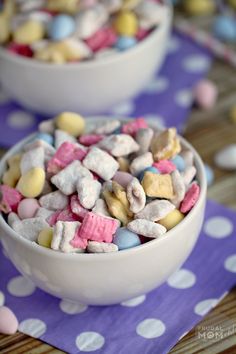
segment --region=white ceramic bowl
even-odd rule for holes
[[[199,200],[184,220],[166,234],[163,238],[150,241],[134,248],[113,253],[101,254],[66,254],[47,249],[29,241],[16,233],[6,222],[0,214],[1,241],[10,259],[21,273],[28,277],[41,289],[57,297],[94,305],[106,305],[118,303],[148,292],[165,282],[170,275],[182,265],[191,252],[197,240],[203,221],[206,196],[206,180],[204,168],[201,158],[190,144],[181,137],[181,144],[194,152],[194,162],[197,169],[197,176],[201,189]],[[9,150],[0,163],[0,177],[6,168],[6,162],[8,158],[18,152],[29,139],[28,137]]]
[[[103,112],[125,99],[132,97],[141,91],[157,70],[159,70],[164,58],[167,46],[172,17],[172,9],[169,5],[169,9],[166,13],[166,18],[161,26],[155,30],[145,39],[132,49],[109,58],[108,57],[97,61],[58,65],[43,63],[30,59],[14,55],[0,47],[0,81],[3,87],[9,94],[14,99],[27,108],[49,115],[53,115],[66,110],[75,111],[85,114],[98,114]]]

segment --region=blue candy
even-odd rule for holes
[[[209,186],[213,184],[214,180],[214,173],[210,166],[206,164],[204,164],[206,177],[207,181],[207,185]]]
[[[153,173],[160,174],[159,170],[156,168],[152,166],[145,168],[138,176],[139,181],[142,181],[143,178],[145,173],[146,172],[148,171]]]
[[[176,155],[171,161],[175,164],[176,168],[181,172],[185,170],[186,165],[184,159],[183,160],[182,156],[178,155]]]
[[[117,245],[119,250],[123,250],[135,247],[141,244],[141,243],[140,239],[138,235],[128,230],[127,228],[123,227],[117,230],[113,240],[113,243]]]
[[[42,140],[46,142],[51,145],[53,145],[54,140],[52,136],[52,135],[45,133],[39,133],[36,135],[36,139]]]
[[[123,36],[119,37],[115,45],[115,47],[121,51],[124,51],[130,48],[135,46],[137,43],[137,41],[135,37],[132,37]]]
[[[236,41],[236,25],[235,18],[234,18],[230,16],[223,15],[217,17],[213,25],[213,29],[215,36],[222,40],[230,42],[232,42]]]
[[[76,27],[74,19],[71,16],[67,15],[57,15],[59,16],[55,16],[49,25],[48,32],[49,37],[53,40],[60,40],[64,39],[68,37],[74,32]]]

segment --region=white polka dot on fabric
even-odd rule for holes
[[[175,96],[175,101],[179,106],[183,107],[187,107],[191,105],[193,100],[192,92],[188,89],[184,89],[182,90],[177,92]]]
[[[228,218],[220,216],[215,216],[217,217],[213,217],[207,220],[204,225],[204,231],[206,234],[206,235],[214,238],[218,238],[218,239],[227,237],[231,235],[233,230],[233,225],[231,221]]]
[[[190,271],[186,269],[180,269],[170,276],[167,281],[168,285],[174,288],[179,289],[186,289],[192,287],[196,282],[196,277],[193,272]]]
[[[183,64],[184,69],[189,72],[198,73],[209,69],[210,65],[210,61],[209,58],[203,55],[198,54],[194,54],[189,56],[184,59]]]
[[[3,292],[1,290],[0,293],[0,306],[3,306],[5,302],[5,297]]]
[[[232,273],[236,273],[236,254],[234,254],[232,255],[227,258],[226,259],[224,263],[224,266],[226,270],[232,272]]]
[[[149,318],[144,320],[137,325],[136,330],[137,334],[147,339],[151,339],[159,337],[165,332],[166,328],[164,324],[161,320],[153,318]]]
[[[10,100],[10,99],[6,93],[4,91],[0,90],[0,104],[4,104],[9,102]]]
[[[146,297],[146,295],[143,295],[136,297],[122,302],[121,305],[127,307],[134,307],[139,305],[145,301]]]
[[[145,114],[144,117],[147,121],[150,121],[150,123],[153,123],[154,120],[155,122],[156,127],[161,129],[166,127],[165,123],[165,119],[159,115],[151,114]]]
[[[167,78],[163,77],[160,77],[155,80],[150,82],[148,86],[146,87],[145,91],[149,93],[160,93],[164,91],[168,88],[169,84],[169,82]]]
[[[171,37],[167,44],[167,51],[168,53],[172,53],[176,51],[180,48],[180,42],[178,38],[176,37]]]
[[[91,352],[99,349],[102,348],[105,342],[105,340],[103,336],[96,332],[91,331],[89,332],[83,332],[77,336],[76,341],[76,345],[79,350],[83,352]]]
[[[10,280],[7,285],[7,288],[10,294],[18,297],[22,297],[32,295],[36,288],[32,281],[22,276],[17,276]]]
[[[64,313],[72,315],[82,313],[88,308],[88,306],[83,304],[73,302],[66,300],[61,300],[59,304],[60,308]]]
[[[15,111],[11,113],[10,113],[7,118],[7,124],[11,127],[17,129],[23,129],[31,127],[35,122],[35,118],[32,114],[22,111]]]
[[[121,115],[128,115],[132,114],[135,109],[135,107],[134,102],[130,101],[126,101],[128,102],[124,102],[116,106],[112,109],[112,113],[114,114]]]
[[[194,310],[195,314],[196,314],[200,316],[205,316],[212,308],[216,306],[219,300],[214,298],[209,298],[211,299],[208,299],[201,301],[195,305]]]
[[[33,337],[35,338],[39,338],[40,337],[46,332],[47,328],[46,324],[41,320],[39,319],[32,318],[24,320],[19,324],[18,330],[23,333]]]

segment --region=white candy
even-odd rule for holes
[[[136,7],[134,11],[135,11],[139,18],[140,26],[141,27],[148,30],[149,29],[162,23],[167,20],[167,15],[168,7],[157,3],[151,0],[147,0],[143,1]]]
[[[132,174],[137,176],[138,174],[146,168],[152,166],[153,162],[154,162],[152,153],[151,152],[147,152],[139,156],[134,159],[133,160],[130,165],[130,170]]]
[[[136,142],[130,135],[124,134],[119,134],[117,135],[111,135],[107,137],[106,137],[100,142],[99,143],[99,147],[107,151],[114,156],[117,157],[127,156],[128,155],[139,150],[139,146]]]
[[[48,227],[48,223],[41,217],[35,217],[33,218],[28,218],[23,220],[17,221],[17,220],[12,223],[12,227],[15,231],[16,232],[23,237],[31,241],[36,241],[39,233],[42,229]]]
[[[140,219],[144,219],[152,221],[157,221],[162,219],[175,209],[175,207],[172,203],[167,200],[154,200],[146,205],[144,209],[135,215],[135,218]]]
[[[130,210],[134,213],[138,213],[139,212],[145,207],[146,199],[146,195],[142,186],[137,178],[133,178],[129,184],[127,186],[127,198],[129,202],[130,206]]]
[[[161,225],[151,221],[144,219],[136,219],[127,224],[127,228],[131,231],[140,235],[151,238],[158,238],[165,234],[167,230],[166,229],[165,227]]]
[[[80,222],[71,222],[57,221],[56,225],[54,227],[53,232],[53,236],[51,244],[51,248],[55,250],[59,250],[65,253],[78,252],[84,252],[84,250],[82,249],[73,247],[70,243],[73,239],[75,235],[77,228],[81,226]]]
[[[174,194],[174,198],[170,201],[178,208],[180,204],[180,203],[184,198],[186,190],[184,179],[178,170],[176,170],[171,173],[171,175],[173,188]]]
[[[68,195],[72,194],[76,191],[76,187],[78,179],[85,177],[89,179],[93,179],[93,176],[89,170],[86,167],[82,166],[81,162],[77,160],[75,160],[70,164],[58,173],[51,178],[51,181],[63,194]]]
[[[12,212],[11,212],[8,214],[7,221],[9,225],[9,226],[13,227],[12,226],[15,221],[20,221],[20,219],[16,213]]]
[[[196,174],[196,170],[195,166],[191,166],[187,167],[182,173],[181,171],[181,175],[183,179],[186,189],[187,188],[194,178]]]
[[[57,129],[55,131],[55,148],[58,149],[64,142],[68,142],[75,143],[77,142],[76,138],[64,131]]]
[[[96,200],[95,205],[92,210],[95,213],[99,215],[110,217],[110,215],[106,204],[104,200],[100,198]]]
[[[41,207],[39,207],[36,212],[35,217],[40,217],[44,219],[46,222],[47,220],[54,212],[55,211],[51,210]]]
[[[95,134],[109,134],[113,132],[120,127],[121,124],[120,121],[116,120],[108,120],[108,121],[102,124],[102,125],[100,124],[94,131]]]
[[[55,129],[55,124],[53,119],[49,119],[49,120],[42,121],[39,125],[38,129],[39,129],[40,132],[44,133],[53,134]]]
[[[94,207],[95,203],[99,197],[101,189],[101,184],[97,180],[84,178],[80,178],[77,183],[77,186],[78,198],[82,206],[87,209],[90,209]]]
[[[95,241],[89,241],[88,244],[87,248],[88,252],[95,253],[107,253],[114,252],[118,251],[118,246],[112,243],[99,242]]]
[[[104,179],[106,181],[110,180],[115,174],[119,167],[119,165],[117,161],[111,156],[106,152],[96,147],[92,147],[88,154],[86,156],[83,161],[83,165],[89,169],[90,170],[94,172],[100,177]]]
[[[38,167],[44,169],[44,158],[45,160],[44,148],[42,147],[38,147],[24,153],[21,160],[20,165],[21,174],[23,175],[31,169],[35,167]]]
[[[88,45],[83,41],[77,38],[68,38],[64,41],[68,49],[73,55],[75,58],[86,59],[91,57],[92,56],[92,52]]]
[[[215,155],[214,159],[215,163],[219,168],[231,171],[232,170],[236,170],[236,144],[232,144],[227,146],[222,149]]]
[[[136,142],[139,144],[140,148],[140,149],[138,152],[138,154],[142,154],[147,152],[149,150],[154,133],[153,129],[149,128],[142,128],[144,129],[139,129],[135,137]]]
[[[59,191],[52,192],[41,197],[39,200],[40,205],[44,208],[56,211],[56,210],[61,209],[63,209],[68,205],[69,201],[69,197],[64,194],[60,192],[62,191],[57,190]]]

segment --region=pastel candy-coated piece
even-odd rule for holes
[[[157,174],[150,172],[146,172],[142,181],[142,185],[144,189],[147,196],[160,198],[171,199],[174,197],[173,187],[171,177],[169,174],[162,174],[164,175]]]
[[[36,167],[31,169],[23,175],[21,177],[17,185],[17,188],[22,195],[27,198],[34,198],[40,195],[43,189],[45,181],[45,172],[42,168]]]
[[[65,14],[62,14],[55,16],[49,24],[48,30],[48,34],[51,39],[55,41],[64,39],[68,37],[74,32],[76,27],[74,19],[70,16]]]
[[[55,123],[58,129],[60,129],[70,134],[71,135],[76,137],[80,135],[84,132],[85,124],[85,122],[83,118],[78,114],[71,112],[64,112],[60,114],[55,118]]]
[[[149,33],[149,31],[145,29],[140,27],[137,32],[136,35],[137,40],[140,41],[146,37]]]
[[[18,326],[18,321],[15,315],[10,308],[9,308],[5,306],[1,306],[0,309],[0,333],[2,334],[11,335],[15,333],[16,333]]]
[[[38,199],[31,198],[28,198],[21,200],[18,206],[17,211],[18,215],[20,218],[21,219],[33,218],[35,215],[37,211],[40,206],[37,200]]]
[[[38,21],[30,20],[26,22],[25,22],[20,26],[17,28],[13,34],[13,38],[16,43],[29,45],[34,42],[40,40],[44,37],[45,29],[43,23],[42,23]]]
[[[200,0],[194,1],[184,0],[182,4],[182,5],[184,9],[188,14],[193,16],[208,15],[213,13],[215,9],[215,6],[214,1],[208,0]]]
[[[190,187],[186,194],[182,202],[180,207],[180,211],[183,213],[186,213],[191,210],[196,203],[199,197],[200,192],[200,188],[198,184],[197,183],[193,183]]]
[[[10,36],[10,25],[8,17],[1,13],[0,16],[0,42],[1,44],[7,42]]]
[[[85,216],[89,211],[86,209],[81,205],[77,195],[73,195],[70,200],[70,206],[73,213],[77,215],[80,221],[82,221],[83,220]]]
[[[213,31],[216,37],[224,41],[231,42],[235,42],[236,40],[236,31],[235,18],[231,16],[223,15],[219,16],[217,16],[214,22],[213,27]]]
[[[153,163],[153,167],[154,167],[162,174],[169,174],[175,170],[176,169],[176,165],[170,160],[161,160],[157,162],[155,162]]]
[[[141,244],[141,242],[139,236],[135,233],[131,231],[124,227],[122,227],[117,230],[113,239],[113,243],[118,246],[119,251],[135,247]]]
[[[214,161],[217,167],[218,167],[225,170],[236,170],[236,144],[231,144],[226,146],[218,152],[216,154],[214,158]]]
[[[213,169],[209,166],[210,165],[204,164],[206,177],[207,181],[207,185],[209,186],[213,184],[214,180],[214,173]]]
[[[88,212],[90,213],[87,213],[83,220],[82,224],[78,232],[78,236],[83,239],[84,239],[101,242],[112,242],[113,236],[119,226],[119,222],[117,220],[99,215],[92,212]]]
[[[104,135],[94,134],[90,134],[86,135],[82,135],[79,139],[79,142],[84,145],[86,146],[90,146],[95,144],[102,140],[104,137]]]
[[[87,45],[89,46],[91,50],[95,52],[104,48],[113,46],[113,45],[117,40],[117,36],[113,29],[111,28],[101,28],[92,36],[86,40]]]
[[[36,136],[36,139],[44,140],[46,142],[51,145],[53,145],[54,140],[52,135],[50,134],[45,133],[41,132],[42,133],[38,133]]]
[[[182,156],[180,155],[176,155],[171,161],[176,167],[179,171],[180,172],[184,171],[186,166],[185,163],[185,162]]]
[[[21,193],[17,190],[6,185],[0,185],[0,210],[5,213],[7,213],[12,212],[10,211],[16,212],[20,201],[21,201],[22,197]]]
[[[137,43],[137,41],[135,37],[121,36],[120,36],[117,41],[115,45],[115,47],[121,51],[124,51],[135,46]]]
[[[113,181],[115,181],[119,184],[124,188],[126,188],[129,183],[130,183],[133,178],[133,177],[130,173],[121,171],[117,171],[113,178]]]
[[[178,209],[174,209],[167,215],[162,219],[157,222],[162,225],[168,230],[172,229],[174,227],[184,219],[184,214],[181,213]]]
[[[139,181],[140,179],[140,183],[143,179],[145,174],[145,172],[150,172],[158,174],[160,173],[158,169],[154,166],[152,166],[145,168],[138,176]]]
[[[125,124],[123,124],[121,129],[122,133],[132,135],[130,136],[135,136],[138,130],[146,128],[148,128],[147,122],[146,122],[144,118],[137,118]]]
[[[203,79],[198,82],[194,89],[193,94],[194,99],[197,105],[201,108],[205,109],[209,109],[213,107],[216,103],[218,92],[217,88],[215,84],[209,80]]]
[[[12,53],[15,54],[17,54],[25,57],[32,58],[33,56],[33,52],[30,46],[29,45],[14,43],[15,42],[11,43],[7,46],[7,50]]]
[[[5,172],[2,179],[3,183],[13,188],[15,187],[21,175],[20,164],[21,159],[22,155],[20,154],[19,154],[12,156],[7,162],[9,166],[9,167]]]
[[[43,246],[44,247],[49,248],[51,247],[51,243],[53,236],[53,229],[50,227],[46,228],[45,228],[39,233],[37,241],[39,245]]]
[[[116,17],[114,23],[114,27],[117,33],[122,36],[135,36],[137,32],[138,28],[138,21],[136,16],[133,12],[129,11],[121,11]]]

